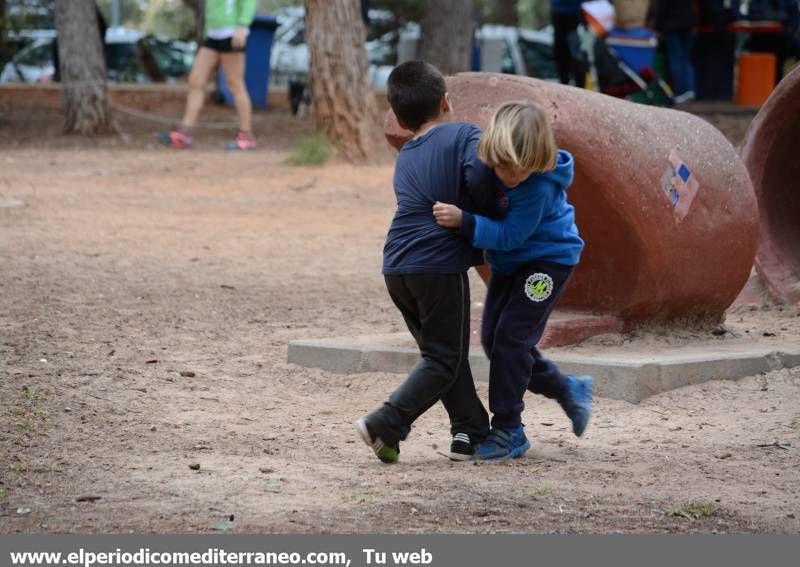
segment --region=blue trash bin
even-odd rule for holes
[[[277,19],[272,16],[264,16],[258,15],[254,20],[250,27],[245,54],[245,84],[254,108],[267,108],[270,68],[270,56],[274,33],[278,26]],[[220,64],[218,75],[219,88],[227,105],[234,105],[234,99],[225,82],[224,70]]]

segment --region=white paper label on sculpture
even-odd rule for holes
[[[691,170],[678,154],[676,149],[672,149],[669,155],[668,164],[661,179],[661,187],[674,209],[677,220],[683,220],[688,213],[692,203],[696,196],[699,189],[699,183]]]

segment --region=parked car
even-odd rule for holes
[[[139,31],[120,27],[107,29],[105,37],[105,55],[108,81],[141,83],[170,81],[190,73],[197,45],[192,42],[172,41],[146,35]],[[57,33],[53,30],[48,33],[39,32],[39,37],[32,39],[29,45],[16,54],[0,73],[0,83],[27,83],[31,84],[52,82],[55,72],[53,53],[53,43]]]
[[[476,31],[475,40],[479,49],[477,60],[473,60],[473,71],[494,72],[530,76],[555,82],[558,78],[553,51],[553,30],[551,26],[538,30],[486,24]],[[397,62],[399,63],[417,58],[420,38],[420,28],[418,24],[409,24],[400,31]]]
[[[6,65],[0,75],[0,83],[33,83],[48,82],[54,71],[52,50],[53,40],[56,34],[53,30],[50,37],[39,37],[30,41],[28,45],[20,50]]]

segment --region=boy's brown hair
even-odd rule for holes
[[[439,117],[442,111],[442,101],[447,91],[444,77],[436,67],[424,61],[408,61],[397,66],[389,76],[387,86],[387,95],[392,109],[402,126],[415,132],[425,123]]]

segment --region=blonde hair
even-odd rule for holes
[[[482,134],[477,151],[479,158],[490,167],[513,167],[534,172],[544,172],[553,170],[556,166],[558,149],[546,114],[540,107],[528,101],[506,102],[499,106],[494,113],[488,126]]]

